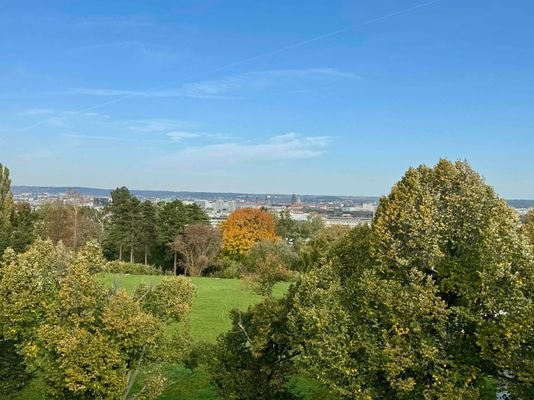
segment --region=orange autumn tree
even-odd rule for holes
[[[234,211],[228,219],[221,224],[221,229],[223,241],[223,249],[225,253],[231,256],[241,256],[249,252],[252,247],[256,242],[264,240],[276,240],[277,238],[275,231],[275,218],[270,212],[260,209],[245,208]]]

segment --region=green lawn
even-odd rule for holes
[[[192,277],[192,281],[199,291],[194,301],[190,317],[192,334],[196,339],[210,342],[214,342],[217,336],[230,328],[229,311],[235,308],[245,310],[248,306],[256,303],[261,300],[261,296],[254,294],[246,284],[237,279],[227,279]],[[116,274],[105,273],[98,275],[98,279],[107,284],[123,288],[131,294],[140,283],[155,284],[163,278],[159,276],[147,276]],[[280,296],[287,291],[290,283],[278,283],[273,290],[273,296]]]

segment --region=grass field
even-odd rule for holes
[[[245,310],[248,306],[256,303],[261,300],[261,296],[254,294],[246,284],[236,279],[225,279],[192,277],[192,282],[197,288],[198,292],[193,304],[190,317],[192,337],[200,341],[214,342],[217,336],[230,328],[229,311],[235,308]],[[164,365],[163,369],[168,380],[171,384],[160,399],[165,400],[175,399],[188,400],[211,400],[219,399],[214,388],[210,383],[209,373],[202,367],[192,371],[178,365]],[[163,276],[146,276],[104,273],[97,275],[98,279],[110,286],[114,285],[124,289],[131,294],[140,283],[157,284]],[[28,387],[12,399],[14,400],[44,400],[43,386],[39,379],[35,379]],[[273,291],[273,296],[282,296],[288,289],[290,283],[281,283],[276,285]]]
[[[229,311],[235,308],[245,310],[248,306],[256,303],[261,300],[261,296],[254,294],[244,282],[237,279],[223,279],[213,278],[191,277],[193,284],[197,287],[198,293],[193,303],[190,317],[192,334],[196,339],[210,342],[214,342],[218,335],[229,329],[231,325],[229,317]],[[116,274],[98,274],[98,279],[109,285],[115,285],[132,293],[140,283],[155,284],[161,280],[162,276],[147,276]],[[278,283],[273,290],[273,296],[280,296],[287,291],[290,283]]]

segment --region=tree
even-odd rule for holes
[[[520,233],[517,216],[465,162],[452,163],[442,160],[433,168],[422,166],[409,170],[388,196],[382,199],[370,232],[359,231],[346,237],[346,242],[335,245],[334,255],[304,277],[297,287],[293,309],[288,318],[295,339],[294,346],[302,349],[299,365],[317,376],[341,397],[363,399],[386,398],[401,399],[460,398],[480,398],[488,377],[503,382],[511,396],[520,399],[532,398],[533,366],[534,311],[532,303],[534,262],[529,247]]]
[[[58,200],[44,205],[38,209],[37,216],[36,230],[42,238],[50,238],[55,243],[61,242],[71,249],[77,251],[84,246],[86,242],[95,239],[100,239],[102,235],[101,226],[96,217],[95,210],[79,204],[79,199],[76,198],[71,201]]]
[[[110,216],[109,220],[108,241],[118,247],[118,258],[122,261],[124,247],[130,247],[130,259],[133,263],[133,248],[135,244],[138,230],[138,214],[137,214],[139,202],[130,192],[125,186],[112,190],[111,195],[112,200],[109,209]]]
[[[183,234],[177,236],[173,243],[173,249],[181,253],[184,259],[185,263],[184,275],[189,275],[200,276],[203,272],[215,258],[218,254],[220,250],[220,232],[215,228],[205,223],[197,223],[186,226]]]
[[[302,242],[304,242],[313,237],[325,228],[324,221],[320,216],[308,217],[307,221],[297,221],[292,219],[290,212],[287,210],[283,211],[276,215],[276,234],[285,239],[288,243],[297,245]]]
[[[326,263],[331,255],[331,249],[351,231],[347,226],[331,226],[330,227],[317,230],[314,234],[305,241],[298,241],[295,246],[299,259],[299,265],[298,269],[303,272],[306,272],[318,267]]]
[[[244,312],[237,310],[231,311],[232,325],[231,330],[220,337],[214,350],[214,358],[210,366],[213,382],[223,398],[227,398],[247,400],[282,400],[295,398],[288,389],[288,383],[295,370],[293,362],[294,354],[288,336],[287,320],[285,316],[291,308],[289,300],[268,298]]]
[[[285,281],[294,277],[294,271],[298,262],[297,256],[294,251],[285,241],[279,240],[274,242],[270,241],[262,241],[254,243],[253,247],[246,257],[244,263],[247,270],[246,277],[253,285],[255,292],[261,295],[269,297],[272,295],[272,290],[275,284],[280,281]]]
[[[534,246],[534,210],[530,210],[525,217],[525,221],[523,227],[523,231],[527,238],[527,239],[532,246]]]
[[[176,275],[177,270],[177,266],[179,249],[173,245],[177,237],[183,233],[187,225],[199,222],[207,221],[207,216],[203,210],[196,205],[184,205],[180,200],[176,200],[162,204],[158,214],[158,229],[157,233],[160,246],[171,250],[173,261],[173,270]]]
[[[131,392],[141,367],[151,363],[159,362],[168,356],[163,353],[169,346],[169,338],[164,333],[165,324],[170,321],[181,321],[189,310],[195,290],[191,283],[180,277],[167,278],[158,286],[148,288],[138,297],[129,296],[124,290],[108,290],[90,274],[102,269],[98,264],[104,262],[95,242],[90,243],[76,255],[61,246],[55,246],[49,241],[37,240],[26,253],[16,255],[12,250],[5,253],[0,273],[0,331],[6,339],[16,343],[16,348],[28,367],[39,372],[51,397],[59,399],[86,399],[90,398],[123,399],[131,398]],[[159,374],[149,377],[137,395],[155,399],[163,389],[163,380]]]
[[[153,202],[146,200],[140,205],[140,216],[139,237],[140,243],[143,248],[144,258],[144,262],[146,266],[148,263],[148,257],[150,253],[152,248],[156,245],[156,238],[157,240],[156,231],[156,208]]]
[[[231,214],[228,219],[221,224],[221,228],[223,240],[223,250],[229,255],[235,257],[240,257],[249,252],[255,242],[263,240],[276,240],[275,224],[275,220],[273,215],[267,211],[258,209],[248,208],[244,208],[235,211]]]
[[[10,398],[9,396],[23,388],[30,380],[32,376],[26,369],[23,358],[17,351],[14,342],[0,339],[0,395],[3,398]]]
[[[8,168],[0,163],[0,254],[9,246],[11,227],[11,218],[13,207],[13,197],[11,191],[11,182]]]
[[[10,246],[17,252],[24,252],[32,244],[36,237],[35,227],[37,220],[37,214],[28,203],[19,203],[14,205],[11,223],[12,228]]]

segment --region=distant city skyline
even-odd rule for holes
[[[410,166],[433,165],[441,158],[466,160],[506,199],[534,199],[534,117],[534,50],[533,1],[381,0],[355,2],[343,0],[268,2],[229,1],[133,2],[122,0],[106,3],[18,1],[4,4],[0,22],[0,43],[4,52],[0,66],[0,161],[10,168],[13,185],[113,187],[122,186],[145,190],[380,196],[386,194]]]

